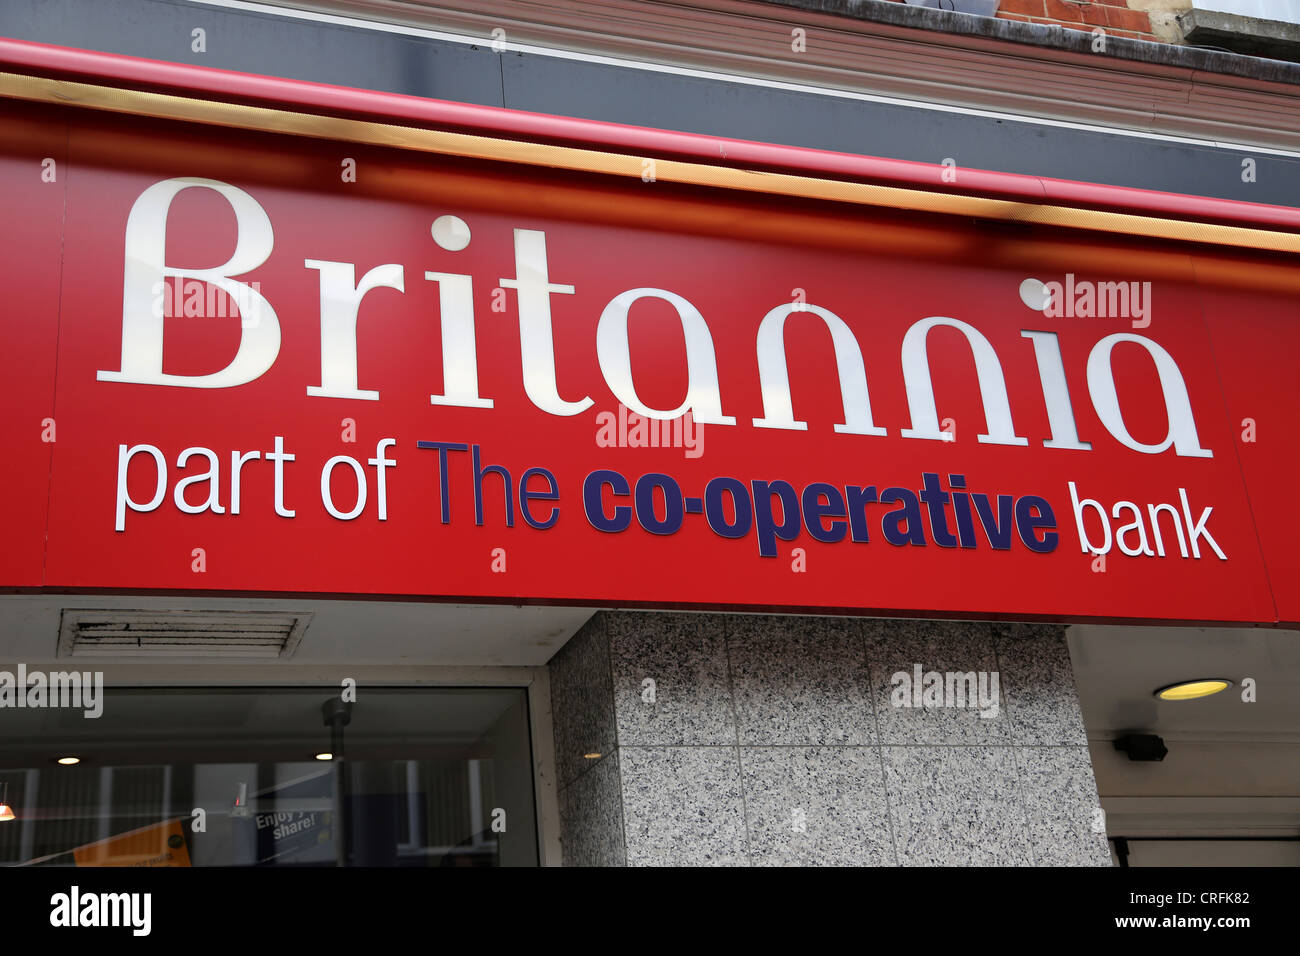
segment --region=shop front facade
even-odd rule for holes
[[[1027,33],[1031,26],[883,7],[870,17],[811,4],[708,4],[673,21],[675,53],[658,52],[647,35],[672,4],[597,4],[584,35],[560,11],[446,10],[364,17],[347,6],[132,1],[115,27],[91,4],[17,4],[0,17],[0,173],[6,210],[6,547],[0,558],[4,725],[0,859],[23,865],[1143,865],[1200,843],[1200,862],[1286,862],[1300,818],[1296,515],[1287,498],[1296,461],[1300,130],[1294,128],[1295,65],[1131,40]],[[939,45],[945,61],[1001,71],[919,99]],[[1140,79],[1161,106],[1140,122],[1102,92]],[[1160,699],[1158,691],[1196,679],[1224,685],[1203,700]],[[844,64],[868,48],[899,61],[843,79]],[[1025,91],[1048,76],[1093,83],[1086,93]]]

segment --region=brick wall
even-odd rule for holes
[[[1127,0],[1002,0],[997,17],[1005,19],[1053,25],[1089,31],[1101,28],[1107,35],[1153,41],[1158,40],[1152,30],[1149,14],[1144,10],[1130,9]]]
[[[996,17],[1017,21],[1059,26],[1091,32],[1099,28],[1107,35],[1151,41],[1179,42],[1178,37],[1163,27],[1172,14],[1164,11],[1185,8],[1189,0],[1085,0],[1002,0]],[[1149,10],[1155,10],[1160,18],[1154,30]],[[941,3],[941,8],[948,9],[948,5]]]

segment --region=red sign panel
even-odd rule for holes
[[[4,319],[16,377],[7,379],[5,510],[16,537],[3,566],[6,586],[339,593],[565,603],[738,606],[944,614],[1270,622],[1296,619],[1295,513],[1280,500],[1297,457],[1288,433],[1300,411],[1289,367],[1299,286],[1279,261],[1237,253],[1197,259],[1182,245],[692,189],[653,180],[627,181],[223,130],[69,115],[43,126],[68,152],[21,134],[22,111],[10,106],[0,163],[5,208],[22,207],[5,235],[9,287],[24,290]],[[43,153],[57,159],[58,180],[41,182]]]

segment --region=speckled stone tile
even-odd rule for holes
[[[836,865],[869,866],[894,865],[895,859],[879,752],[873,747],[780,747],[741,747],[741,762],[752,864],[793,866]]]
[[[734,747],[623,747],[619,751],[622,780],[628,865],[665,866],[746,865],[748,861],[738,753]]]
[[[1015,749],[1016,766],[1024,795],[1034,862],[1041,866],[1111,866],[1112,859],[1096,789],[1094,775],[1087,747],[1032,747]]]
[[[872,744],[876,738],[862,636],[854,621],[814,617],[734,616],[729,620],[727,643],[740,744]]]
[[[556,761],[557,786],[563,788],[589,769],[591,762],[584,755],[591,753],[609,754],[615,747],[614,703],[604,612],[597,614],[566,643],[548,664]]]
[[[1023,866],[1032,864],[1026,816],[1012,750],[1008,747],[944,746],[940,747],[883,747],[882,751],[895,843],[901,866]]]
[[[624,842],[621,781],[617,753],[611,753],[591,767],[572,784],[560,791],[561,841],[564,866],[625,866],[627,861]]]
[[[1050,624],[995,624],[998,662],[1004,676],[1004,689],[1014,742],[1021,745],[1086,745],[1086,734],[1077,695],[1064,627]]]
[[[865,636],[881,744],[1009,744],[1011,740],[1002,674],[998,674],[997,706],[985,708],[983,717],[977,700],[966,700],[966,706],[921,707],[896,705],[896,687],[908,686],[894,680],[895,673],[907,673],[910,683],[914,683],[915,665],[920,664],[924,673],[986,673],[985,688],[992,699],[992,674],[998,671],[992,626],[984,623],[886,620],[865,620],[861,622]],[[897,696],[909,699],[903,690]]]
[[[657,745],[716,745],[737,743],[733,707],[728,680],[725,639],[725,615],[613,612],[606,617],[613,671],[617,739],[620,746]]]

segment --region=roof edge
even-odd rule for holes
[[[755,0],[762,4],[905,28],[1002,41],[1095,56],[1092,47],[1094,35],[1090,31],[981,16],[912,5],[888,0]],[[1162,42],[1152,42],[1107,35],[1105,56],[1112,58],[1176,68],[1300,86],[1300,63],[1270,59]]]

